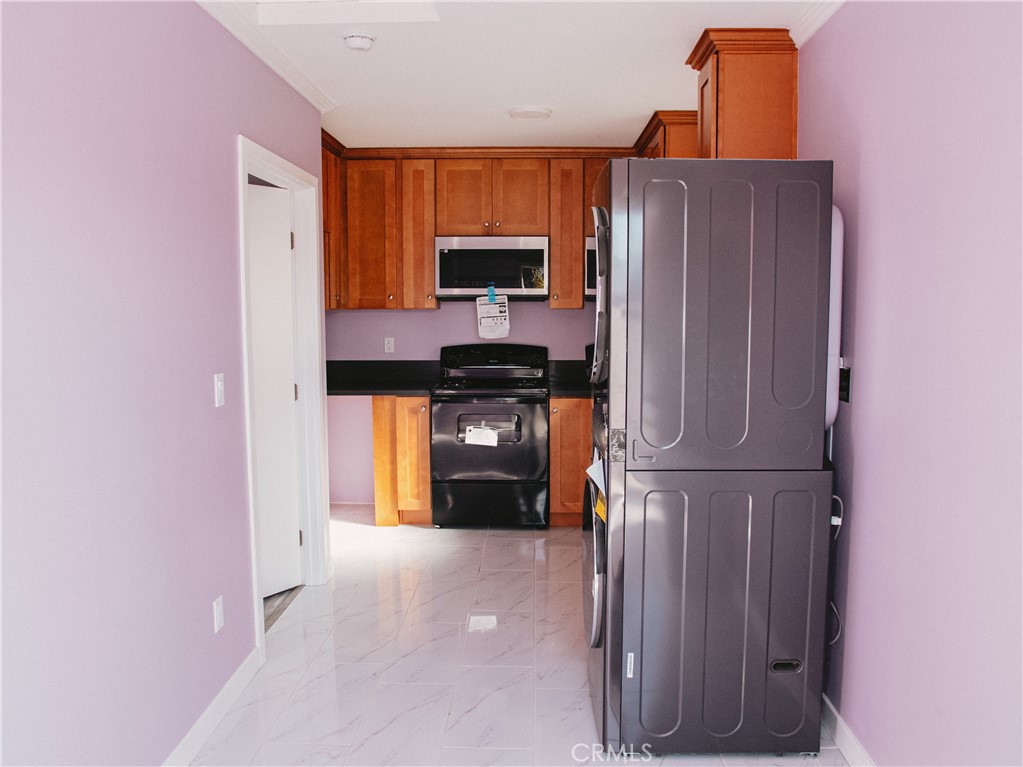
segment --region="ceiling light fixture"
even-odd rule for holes
[[[344,37],[344,43],[349,49],[362,52],[368,52],[372,47],[376,38],[366,35],[353,34]]]
[[[538,105],[521,105],[513,107],[509,111],[509,115],[514,119],[546,119],[550,117],[552,113],[552,109]]]

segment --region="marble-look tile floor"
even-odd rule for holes
[[[577,529],[438,529],[428,526],[374,527],[372,506],[334,505],[331,510],[332,578],[323,586],[305,586],[267,633],[267,660],[201,750],[194,765],[576,765],[596,762],[591,746],[597,739],[589,697],[582,612],[581,535]],[[697,765],[846,765],[826,731],[819,756],[702,755],[603,760],[610,764]]]

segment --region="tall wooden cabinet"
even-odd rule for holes
[[[436,233],[441,236],[544,235],[548,234],[548,160],[532,158],[508,158],[498,159],[471,158],[436,160]]]
[[[342,294],[342,308],[367,309],[398,308],[398,243],[396,191],[397,187],[396,160],[348,160],[347,165],[347,255],[346,263],[347,294]]]
[[[583,307],[584,271],[584,161],[577,159],[556,159],[550,161],[550,185],[549,189],[550,211],[548,292],[550,309],[577,309]]]
[[[322,168],[322,205],[324,276],[324,297],[326,310],[340,308],[343,282],[342,273],[344,246],[343,212],[346,206],[345,197],[345,179],[344,162],[341,155],[343,148],[330,135],[323,133],[321,144]]]
[[[437,301],[435,297],[435,259],[434,248],[435,226],[435,162],[428,159],[401,160],[401,227],[402,231],[401,252],[401,307],[408,309],[437,309]]]
[[[798,52],[786,29],[730,29],[712,28],[704,31],[685,63],[698,71],[698,129],[700,158],[722,158],[796,159],[797,146]]]

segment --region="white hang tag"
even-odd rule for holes
[[[469,444],[489,446],[497,446],[498,442],[498,433],[495,428],[484,426],[468,426],[466,429],[465,444]]]
[[[508,299],[507,295],[496,296],[493,302],[486,296],[480,296],[476,300],[479,337],[486,339],[506,338],[509,334],[510,324],[508,309]]]

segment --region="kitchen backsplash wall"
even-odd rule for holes
[[[438,358],[440,347],[446,345],[480,342],[476,321],[475,302],[471,301],[442,302],[440,309],[423,311],[399,310],[326,311],[326,356],[328,360],[433,360]],[[500,342],[542,345],[548,347],[549,358],[563,360],[584,359],[586,345],[592,343],[595,312],[595,303],[587,303],[582,310],[551,310],[545,302],[511,302],[509,306],[510,334]],[[384,337],[394,337],[394,354],[384,354]]]

